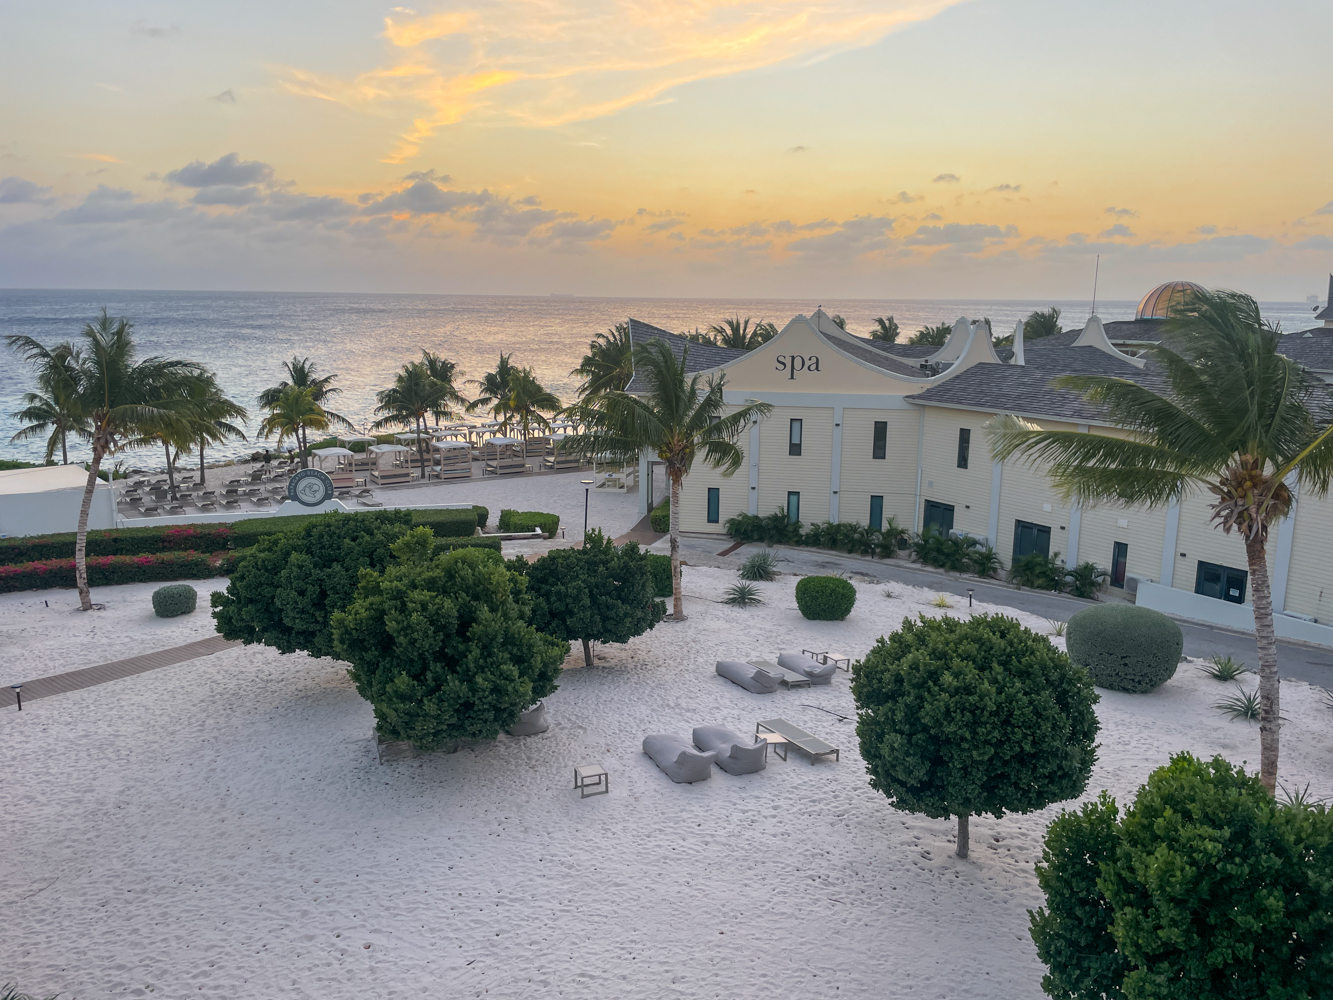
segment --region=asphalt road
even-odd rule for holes
[[[1017,608],[1049,619],[1064,621],[1077,611],[1096,602],[1048,592],[1019,589],[1009,584],[954,575],[897,560],[877,560],[815,549],[800,549],[776,546],[781,570],[804,573],[850,572],[954,594],[965,600],[970,587],[976,600]],[[1177,619],[1184,635],[1184,653],[1192,657],[1203,658],[1227,654],[1255,668],[1259,660],[1253,635]],[[1333,650],[1279,641],[1279,673],[1282,678],[1301,680],[1333,690]],[[693,564],[735,568],[760,545],[747,545],[726,556],[717,555],[730,543],[724,539],[682,538],[682,557]]]

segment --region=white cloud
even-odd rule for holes
[[[222,185],[243,186],[272,181],[273,169],[270,165],[257,161],[242,161],[236,152],[225,154],[214,162],[195,161],[165,175],[164,180],[170,184],[195,188],[204,188]]]
[[[971,224],[949,223],[941,226],[919,226],[912,235],[904,239],[904,244],[910,246],[951,246],[969,248],[980,248],[989,241],[1006,239],[1018,235],[1016,227],[1011,225],[1004,227],[988,224]]]

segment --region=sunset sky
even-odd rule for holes
[[[7,0],[0,46],[0,287],[336,290],[601,295],[1079,298],[1088,294],[1097,253],[1106,297],[1135,298],[1154,283],[1176,277],[1244,289],[1265,300],[1323,296],[1333,261],[1332,3],[1320,2],[997,0],[472,0],[405,7],[307,0],[161,3]]]

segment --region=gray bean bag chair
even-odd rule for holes
[[[642,750],[676,783],[691,783],[711,778],[713,762],[719,757],[716,752],[699,753],[686,738],[670,734],[656,734],[645,737]]]
[[[766,768],[766,744],[753,742],[724,727],[696,727],[692,734],[694,744],[702,751],[714,751],[717,755],[716,763],[725,771],[734,775],[753,773]]]
[[[782,676],[741,661],[719,660],[716,664],[716,673],[754,693],[772,693],[777,690]]]
[[[536,705],[521,713],[516,723],[506,731],[512,736],[519,737],[533,735],[545,732],[551,727],[546,717],[544,701],[539,701]]]
[[[780,654],[777,661],[779,665],[802,673],[811,679],[811,685],[827,685],[832,683],[832,679],[837,667],[834,663],[823,664],[803,653],[786,652]]]

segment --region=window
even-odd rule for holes
[[[962,469],[967,469],[968,467],[970,448],[970,429],[962,428],[959,431],[957,453],[957,468]]]
[[[800,493],[796,491],[789,491],[787,495],[787,514],[788,522],[794,524],[800,521]]]
[[[720,519],[720,488],[708,488],[707,493],[707,523],[719,523]]]
[[[789,433],[789,456],[800,456],[802,453],[802,441],[803,419],[796,418],[790,420]]]
[[[1195,593],[1238,604],[1244,604],[1248,571],[1200,561],[1197,568]]]
[[[1050,527],[1029,522],[1021,521],[1015,521],[1015,528],[1012,558],[1016,560],[1037,551],[1044,557],[1049,557],[1050,551]]]
[[[883,526],[883,496],[873,494],[870,498],[870,507],[868,524],[870,529],[876,531],[882,530]]]
[[[1125,585],[1127,561],[1127,543],[1114,542],[1111,564],[1110,585],[1122,589]]]
[[[926,500],[925,505],[923,533],[933,529],[941,535],[948,536],[953,529],[955,507],[952,505]]]
[[[887,421],[874,421],[873,428],[872,459],[882,460],[886,458],[887,442]]]

